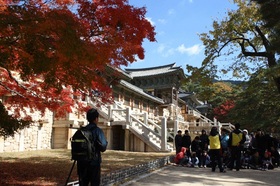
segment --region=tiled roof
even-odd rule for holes
[[[123,80],[121,80],[120,82],[120,86],[121,85],[141,95],[148,98],[149,99],[157,102],[163,104],[164,102],[163,100],[157,97],[155,97],[143,91],[144,90],[140,88],[136,86],[135,86],[128,82]]]
[[[154,67],[147,68],[129,69],[125,69],[126,72],[132,77],[138,77],[151,76],[155,75],[164,74],[177,71],[181,71],[184,75],[183,70],[181,67],[176,67],[175,63],[174,63],[166,65]]]
[[[187,92],[180,92],[178,95],[179,98],[185,100],[186,102],[186,99],[190,99],[195,103],[198,105],[203,105],[204,103],[202,101],[198,100],[195,94],[196,93],[191,92],[193,93]]]

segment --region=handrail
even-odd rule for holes
[[[160,135],[161,135],[161,126],[160,126],[157,124],[152,121],[154,120],[148,119],[148,123],[150,123],[155,126],[157,130],[158,130]],[[174,136],[169,132],[167,130],[167,137],[173,139],[174,141]]]
[[[155,129],[156,127],[159,132],[160,137],[161,135],[161,126],[160,126],[153,121],[153,120],[149,118],[147,119],[148,123],[153,124],[151,125],[155,126]],[[170,134],[171,133],[167,131],[167,137],[169,137],[173,139],[174,139],[174,136]],[[115,100],[116,106],[118,106],[120,108],[124,108],[116,101]],[[142,114],[131,113],[133,114],[130,116],[137,115],[144,115]],[[149,128],[151,127],[147,126],[145,127],[149,127]],[[139,121],[142,123],[140,120]]]
[[[151,139],[147,140],[148,138],[145,140],[148,141],[158,149],[160,149],[160,144],[159,144],[155,141],[161,141],[161,131],[161,127],[156,124],[157,123],[152,122],[152,120],[148,118],[148,122],[153,124],[156,128],[160,129],[159,131],[160,133],[156,133],[152,128],[145,123],[139,120],[137,117],[139,114],[131,112],[129,118],[131,118],[131,120],[129,123],[129,124],[132,128],[132,122],[136,122],[142,126],[143,127],[142,132],[146,131],[147,134],[150,134],[156,137],[157,139],[158,140],[153,140]],[[126,108],[118,103],[116,100],[114,103],[114,107],[116,108],[111,108],[112,113],[113,117],[118,119],[118,121],[126,121],[126,118],[128,117],[122,116],[127,114],[126,112]],[[96,103],[102,106],[98,109],[101,109],[102,112],[106,114],[106,117],[110,117],[109,114],[110,111],[108,106],[99,100],[95,100]],[[98,106],[93,104],[95,103],[92,100],[91,104],[92,106],[96,107]],[[167,130],[167,135],[173,138],[174,138]],[[134,129],[135,132],[139,132],[139,130]],[[141,133],[139,136],[143,138],[143,136]],[[116,114],[116,113],[120,113],[121,114]],[[142,115],[144,114],[140,114],[140,116]],[[110,119],[112,118],[107,118]]]

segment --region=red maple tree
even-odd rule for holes
[[[234,101],[230,100],[225,101],[224,103],[217,107],[213,109],[214,117],[219,120],[222,121],[224,121],[226,118],[229,112],[235,105]]]
[[[155,41],[155,35],[154,28],[145,17],[146,11],[144,7],[139,8],[129,5],[128,0],[50,0],[46,1],[36,0],[0,0],[0,96],[2,96],[1,106],[5,108],[0,115],[7,115],[9,110],[12,118],[20,118],[26,121],[31,119],[28,113],[38,111],[44,114],[46,108],[58,113],[71,112],[74,107],[85,108],[82,104],[73,99],[73,95],[91,95],[92,90],[102,91],[102,98],[110,98],[110,85],[107,80],[106,69],[107,64],[114,67],[126,66],[135,61],[136,56],[143,60],[144,56],[143,40]],[[4,129],[7,122],[0,120],[0,135],[5,133]]]

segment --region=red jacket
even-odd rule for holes
[[[186,147],[182,147],[180,152],[177,154],[176,153],[175,162],[177,165],[180,161],[180,160],[184,158],[185,154],[188,149]]]

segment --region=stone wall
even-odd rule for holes
[[[136,166],[125,169],[117,170],[104,175],[101,175],[101,186],[116,185],[120,185],[125,182],[139,176],[150,173],[151,172],[163,167],[173,162],[174,156],[170,156],[166,157],[154,160],[147,163],[136,165]],[[65,185],[69,186],[77,186],[79,185],[78,181],[73,181],[75,182],[70,182]]]
[[[17,132],[16,132],[14,136],[5,138],[1,137],[0,138],[0,153],[3,152],[12,152],[27,151],[43,149],[51,149],[52,139],[52,113],[48,112],[45,118],[49,118],[47,119],[43,119],[39,121],[38,122],[39,115],[33,115],[34,120],[37,120],[37,122],[32,123],[29,127],[23,129]]]
[[[35,124],[29,127],[24,129],[17,133],[12,137],[9,137],[5,139],[1,136],[0,143],[0,152],[10,152],[27,151],[43,149],[51,149],[51,130],[52,128],[50,123],[49,123],[44,126],[37,125]]]

